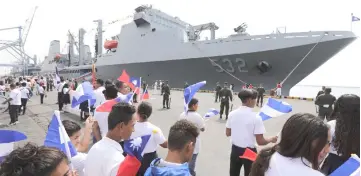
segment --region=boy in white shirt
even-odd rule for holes
[[[10,102],[9,111],[10,116],[11,120],[9,125],[14,125],[18,123],[18,111],[19,107],[21,104],[21,92],[17,89],[15,84],[11,84],[10,87],[11,91],[8,99],[1,104],[5,104],[9,102]]]
[[[27,102],[30,97],[28,88],[27,87],[26,88],[27,84],[28,83],[24,82],[22,83],[22,87],[19,89],[21,93],[21,105],[19,108],[19,115],[21,111],[21,107],[23,108],[23,115],[25,114],[26,110],[26,106]]]
[[[204,132],[205,130],[205,125],[203,117],[198,113],[196,112],[198,108],[198,99],[194,98],[192,98],[188,105],[188,109],[189,109],[187,113],[183,112],[180,116],[180,119],[185,119],[191,122],[197,127],[199,131]],[[200,136],[197,136],[195,146],[193,154],[192,159],[189,163],[189,169],[192,176],[195,176],[196,174],[195,169],[196,161],[200,148],[201,143]]]
[[[144,154],[143,158],[141,162],[141,166],[138,171],[137,175],[144,175],[146,171],[149,167],[151,163],[154,159],[158,158],[157,152],[156,151],[159,145],[164,148],[167,148],[168,143],[162,132],[160,128],[154,125],[148,121],[148,120],[152,113],[152,107],[150,103],[146,102],[142,102],[138,105],[137,110],[138,122],[134,125],[135,130],[130,137],[131,139],[147,135],[151,135],[151,137],[146,146],[144,150]]]
[[[244,166],[244,175],[249,175],[251,168],[253,162],[247,159],[240,158],[243,154],[247,148],[255,152],[256,152],[256,141],[258,145],[266,145],[271,142],[273,143],[277,142],[277,136],[267,139],[264,138],[263,134],[266,132],[261,117],[257,116],[256,112],[253,112],[252,110],[256,104],[256,99],[258,94],[256,90],[250,89],[242,89],[238,95],[242,102],[242,106],[235,110],[230,113],[226,125],[226,136],[231,137],[232,147],[230,159],[230,176],[239,176],[242,166]]]
[[[39,86],[38,90],[40,97],[40,103],[43,104],[43,101],[45,95],[46,97],[45,88],[44,86],[43,86]]]
[[[119,145],[119,141],[124,140],[128,140],[134,130],[134,126],[136,122],[135,111],[135,107],[131,105],[122,102],[114,105],[108,117],[108,131],[106,136],[101,139],[101,140],[94,144],[88,153],[85,163],[85,176],[116,176],[118,170],[120,165],[124,161],[123,151],[122,147]]]

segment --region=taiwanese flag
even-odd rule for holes
[[[129,83],[130,82],[130,78],[125,69],[124,71],[123,69],[122,73],[118,79],[120,81],[124,83]]]
[[[96,112],[111,112],[113,106],[118,103],[121,102],[125,102],[129,103],[132,99],[133,95],[133,93],[130,93],[126,95],[122,95],[116,98],[105,102],[96,108]]]
[[[147,88],[146,88],[144,92],[143,93],[142,98],[141,96],[141,100],[146,100],[150,98],[149,95]]]
[[[139,95],[140,91],[139,91],[141,87],[141,77],[130,77],[130,78],[128,86],[134,91],[135,91],[135,93]]]
[[[144,136],[138,137],[133,139],[127,140],[124,143],[124,150],[127,154],[127,155],[124,160],[120,165],[117,174],[117,176],[136,176],[137,173],[141,165],[141,161],[144,154],[144,149],[146,146],[151,136],[152,135],[146,135]]]
[[[246,148],[242,156],[238,156],[241,158],[250,160],[254,162],[255,161],[257,157],[257,153],[256,153],[253,151],[247,148]]]

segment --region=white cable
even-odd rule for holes
[[[320,42],[323,38],[325,36],[326,32],[324,34],[320,39],[309,51],[301,60],[291,71],[285,78],[281,83],[282,85],[289,77],[298,67],[307,57],[314,49]]]

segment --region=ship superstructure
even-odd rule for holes
[[[114,36],[112,41],[106,41],[106,54],[101,54],[102,41],[98,40],[96,57],[93,61],[96,65],[98,77],[106,79],[116,79],[124,68],[131,76],[139,76],[150,84],[158,80],[168,80],[172,87],[183,87],[184,82],[193,83],[204,80],[208,81],[205,89],[213,90],[217,82],[226,82],[235,84],[236,90],[246,83],[257,85],[262,84],[267,89],[274,88],[279,81],[283,83],[282,94],[287,95],[292,87],[357,38],[350,31],[324,31],[289,33],[276,33],[264,35],[251,35],[246,32],[246,24],[242,24],[233,30],[237,33],[225,38],[216,38],[216,31],[219,27],[212,22],[194,26],[149,6],[141,6],[136,8],[133,17],[133,21],[122,26],[120,34]],[[81,63],[77,66],[64,67],[64,70],[70,70],[82,67],[90,71],[91,67],[90,63]],[[209,40],[200,40],[200,33],[204,30],[211,30],[211,36]],[[102,37],[100,32],[97,37]]]

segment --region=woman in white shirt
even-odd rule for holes
[[[356,95],[350,94],[345,94],[338,98],[334,106],[334,110],[331,115],[331,119],[335,119],[328,122],[330,129],[332,137],[331,151],[324,163],[322,167],[322,173],[329,175],[346,161],[350,158],[351,154],[357,154],[360,158],[360,97]]]
[[[322,120],[311,114],[305,113],[298,113],[290,117],[285,123],[281,132],[281,139],[279,144],[277,144],[271,148],[261,150],[257,157],[256,161],[253,163],[250,176],[277,176],[281,175],[290,176],[324,176],[319,170],[320,165],[324,159],[328,154],[330,147],[331,136],[329,128]]]
[[[152,107],[150,103],[146,102],[142,102],[138,105],[137,109],[138,123],[137,121],[134,127],[134,131],[131,136],[130,138],[132,139],[138,137],[151,134],[151,137],[146,146],[144,150],[144,154],[143,158],[141,162],[141,166],[138,171],[137,176],[143,176],[153,160],[157,158],[158,158],[157,152],[156,151],[158,147],[158,145],[162,146],[163,148],[167,148],[168,143],[162,132],[160,128],[156,126],[149,122],[148,121],[148,120],[152,113]]]

